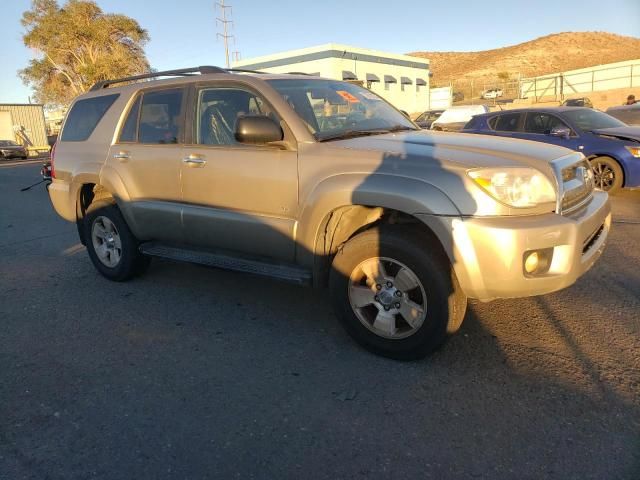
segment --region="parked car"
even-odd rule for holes
[[[583,97],[579,98],[574,98],[565,100],[561,105],[562,106],[579,107],[584,107],[593,108],[593,105],[591,101],[588,97]]]
[[[640,126],[640,102],[631,105],[627,105],[611,107],[606,110],[606,113],[616,118],[626,124],[632,126]]]
[[[414,121],[417,125],[424,129],[429,129],[434,121],[440,117],[444,110],[430,110],[424,112],[417,117]]]
[[[493,99],[504,96],[503,95],[503,93],[502,89],[497,88],[494,88],[486,90],[481,94],[481,98],[486,99]]]
[[[631,127],[603,112],[588,108],[568,107],[547,108],[517,109],[475,116],[465,127],[463,131],[467,133],[478,133],[530,140],[558,145],[583,153],[589,160],[595,174],[595,182],[598,188],[612,193],[623,187],[640,187],[640,127]]]
[[[50,199],[57,213],[77,225],[80,238],[97,270],[109,280],[122,281],[142,273],[154,256],[268,276],[329,289],[334,309],[349,335],[371,351],[394,358],[409,359],[425,356],[459,328],[465,315],[467,297],[483,300],[544,294],[569,286],[592,266],[602,253],[611,221],[608,194],[593,189],[584,156],[561,147],[478,136],[425,132],[375,93],[350,83],[302,75],[237,73],[216,67],[198,67],[101,82],[73,101],[51,159]],[[341,118],[328,123],[321,120],[339,109]],[[288,302],[274,290],[274,302]]]
[[[484,105],[467,105],[463,106],[455,106],[445,110],[437,119],[433,121],[430,128],[433,130],[446,131],[460,131],[474,115],[485,113],[489,111],[488,107]]]
[[[12,140],[0,140],[0,158],[9,159],[13,158],[24,159],[28,158],[28,152],[26,148]]]

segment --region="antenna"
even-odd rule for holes
[[[227,8],[231,11],[232,7],[229,5],[225,5],[225,0],[220,0],[214,4],[220,8],[220,13],[222,18],[216,16],[216,27],[218,26],[218,22],[220,23],[223,29],[223,33],[217,32],[216,38],[222,38],[224,42],[225,51],[226,67],[229,68],[230,67],[229,58],[229,39],[234,39],[234,35],[229,34],[229,27],[233,25],[233,21],[227,18]]]

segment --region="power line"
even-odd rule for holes
[[[215,6],[219,7],[221,18],[216,16],[216,29],[220,23],[223,30],[223,33],[217,32],[216,34],[216,38],[222,38],[224,42],[226,65],[227,69],[230,67],[229,46],[229,40],[234,39],[235,44],[235,36],[229,33],[229,28],[233,26],[233,21],[227,18],[227,11],[228,9],[232,15],[232,7],[225,4],[225,0],[221,0],[215,3]]]

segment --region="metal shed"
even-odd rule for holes
[[[0,104],[0,139],[5,140],[13,140],[25,146],[29,151],[30,155],[36,155],[40,152],[45,152],[49,150],[47,139],[44,114],[43,105],[39,104]]]

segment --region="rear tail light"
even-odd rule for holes
[[[55,174],[54,161],[55,151],[57,144],[58,143],[54,143],[51,150],[50,155],[50,172],[51,178],[56,178]]]

